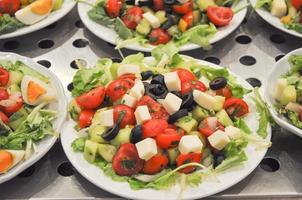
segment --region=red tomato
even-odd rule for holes
[[[193,162],[200,163],[202,158],[202,154],[200,153],[189,153],[187,154],[181,154],[176,158],[177,166],[180,166],[189,163]],[[186,167],[180,170],[179,171],[179,172],[184,173],[190,173],[194,171],[195,171],[196,167],[190,166],[188,167]]]
[[[6,89],[4,88],[0,88],[0,100],[5,100],[9,98],[9,95]]]
[[[79,126],[81,129],[87,127],[91,125],[91,123],[93,116],[95,112],[93,110],[85,109],[81,111],[79,117]]]
[[[181,5],[173,5],[173,11],[179,14],[186,14],[191,11],[193,10],[193,2],[191,1],[189,1]]]
[[[184,82],[188,82],[192,81],[197,79],[196,78],[194,74],[190,71],[186,69],[180,68],[176,70],[180,80],[183,84]]]
[[[111,18],[115,18],[119,16],[122,6],[122,1],[120,0],[107,0],[107,3],[105,7],[107,13]]]
[[[9,123],[9,119],[4,113],[0,111],[0,120],[4,123],[8,125]]]
[[[10,116],[16,112],[21,108],[22,108],[23,104],[23,101],[20,97],[20,101],[17,101],[13,104],[9,106],[3,107],[1,109],[6,115]]]
[[[164,10],[164,0],[153,0],[153,8],[155,11]]]
[[[227,7],[209,6],[207,9],[207,16],[208,18],[214,25],[219,26],[224,26],[228,25],[230,21],[231,21],[233,17],[233,13],[232,9]]]
[[[206,90],[206,87],[202,82],[197,80],[192,80],[194,81],[189,81],[181,83],[181,90],[180,92],[182,95],[192,91],[194,89],[199,90],[203,92],[207,91]]]
[[[122,80],[123,79],[127,79],[125,80],[129,79],[133,81],[137,78],[136,77],[134,74],[124,74],[120,76],[116,79],[118,79]]]
[[[136,6],[132,6],[134,7],[131,7],[127,10],[125,15],[122,18],[122,20],[127,27],[134,30],[139,22],[143,17],[143,11],[140,7]]]
[[[101,105],[104,99],[105,95],[105,88],[103,87],[97,87],[86,93],[85,93],[80,96],[76,98],[76,101],[78,105],[85,109],[95,109]]]
[[[133,81],[129,79],[117,79],[109,84],[106,89],[106,95],[114,102],[119,99],[123,97],[130,88],[134,85],[134,81]]]
[[[164,133],[165,130],[168,126],[168,122],[166,120],[162,119],[152,119],[148,121],[144,123],[143,122],[142,128],[143,138],[154,137],[161,133]]]
[[[159,147],[163,149],[167,149],[176,147],[179,143],[183,134],[180,134],[177,130],[170,128],[168,128],[164,130],[164,133],[159,133],[156,137],[156,142]]]
[[[208,117],[204,119],[201,123],[198,129],[199,129],[199,132],[206,137],[208,137],[213,134],[216,130],[220,130],[224,131],[224,126],[219,122],[218,121],[216,118],[210,117]]]
[[[163,155],[157,154],[144,163],[144,165],[143,170],[142,170],[144,174],[155,174],[159,172],[165,168],[168,164],[169,161],[168,160],[167,156]]]
[[[118,122],[117,121],[119,117],[121,112],[123,112],[125,113],[122,121],[120,125],[120,128],[124,128],[127,125],[135,125],[136,121],[134,113],[134,109],[126,105],[116,105],[118,106],[114,106],[113,110],[114,118],[114,122]]]
[[[130,176],[139,173],[142,169],[144,164],[143,160],[139,158],[137,150],[134,144],[128,143],[124,144],[122,144],[113,158],[112,165],[113,169],[115,173],[121,176]]]
[[[136,105],[137,106],[147,105],[148,108],[150,112],[152,119],[162,119],[167,120],[169,118],[169,114],[167,112],[162,106],[162,105],[157,102],[152,98],[151,97],[146,95],[145,97],[144,95]]]
[[[226,99],[226,101],[224,103],[224,108],[228,114],[230,116],[235,117],[233,116],[240,117],[248,113],[249,112],[249,108],[247,103],[243,100],[235,97],[233,97]]]
[[[188,27],[192,26],[193,22],[193,11],[190,11],[188,12],[181,18],[187,23]]]
[[[301,10],[302,6],[302,1],[300,0],[291,0],[291,4],[297,9],[295,10],[299,10],[297,11]]]
[[[228,87],[224,87],[224,88],[217,90],[216,89],[216,94],[220,96],[223,96],[227,99],[231,97],[232,97],[232,92]]]
[[[149,37],[149,43],[153,45],[165,44],[169,42],[171,40],[171,36],[164,30],[160,28],[156,28],[158,29],[153,29],[150,34]]]
[[[2,67],[0,67],[0,86],[6,86],[9,80],[9,72],[5,69]]]
[[[0,12],[2,13],[6,13],[12,15],[18,10],[19,10],[20,6],[20,0],[0,0]]]

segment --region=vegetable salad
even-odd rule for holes
[[[142,189],[146,188],[161,189],[167,189],[174,185],[181,176],[185,177],[187,185],[196,186],[200,184],[203,175],[208,175],[214,172],[220,172],[237,165],[241,164],[249,158],[244,151],[250,142],[255,142],[267,148],[271,143],[265,141],[269,119],[265,106],[257,90],[255,90],[254,100],[262,123],[259,124],[258,135],[253,134],[244,117],[250,113],[250,107],[244,98],[251,91],[238,84],[235,78],[224,68],[214,68],[202,65],[192,58],[182,56],[178,54],[169,57],[164,64],[162,57],[167,54],[160,55],[159,51],[153,51],[153,60],[146,58],[141,53],[127,57],[120,63],[115,63],[111,60],[106,58],[100,59],[93,68],[84,68],[80,66],[73,79],[73,89],[72,94],[74,98],[69,105],[69,112],[72,119],[77,123],[75,127],[78,131],[79,137],[72,142],[72,147],[75,152],[83,153],[84,158],[90,163],[95,165],[102,169],[104,173],[116,181],[125,181],[129,183],[132,189]]]

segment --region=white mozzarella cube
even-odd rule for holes
[[[130,107],[135,107],[137,101],[135,97],[131,96],[132,95],[125,94],[122,99],[121,102],[121,103]]]
[[[150,24],[153,28],[157,28],[160,27],[160,22],[158,18],[153,14],[151,12],[147,12],[143,14],[143,18],[145,18]]]
[[[214,98],[214,97],[210,95],[205,93],[198,90],[193,90],[193,94],[194,100],[197,104],[204,108],[208,110],[213,110],[215,106],[216,105],[220,103]]]
[[[117,71],[117,75],[120,76],[126,74],[140,74],[140,67],[138,65],[128,64],[124,64],[120,65]]]
[[[150,114],[147,106],[145,105],[143,106],[138,106],[135,111],[134,113],[136,120],[137,124],[141,124],[146,121],[151,119],[151,115]]]
[[[143,83],[140,79],[136,79],[135,82],[134,86],[130,89],[129,94],[131,96],[135,98],[137,99],[135,100],[138,100],[144,95],[145,91],[145,89]]]
[[[228,137],[224,131],[218,130],[217,131],[213,133],[213,134],[208,137],[208,140],[211,146],[218,150],[222,150],[230,141],[229,137]]]
[[[241,137],[242,136],[241,131],[239,128],[233,126],[229,126],[225,128],[225,134],[231,139],[237,139]]]
[[[136,148],[138,152],[139,157],[144,160],[146,161],[150,159],[152,157],[157,154],[157,148],[156,141],[154,139],[150,138],[147,138],[135,144]]]
[[[178,75],[176,71],[175,72],[171,72],[164,74],[164,78],[165,84],[169,91],[180,91],[181,89],[181,82]]]
[[[186,135],[181,138],[178,148],[181,153],[181,154],[196,153],[201,153],[203,146],[203,144],[197,135]]]
[[[178,111],[180,108],[182,103],[182,99],[172,93],[168,93],[164,100],[163,100],[162,104],[166,111],[171,115]]]
[[[114,120],[113,109],[108,109],[110,110],[105,110],[100,113],[99,123],[98,121],[98,123],[104,126],[109,127],[113,126],[114,124]]]

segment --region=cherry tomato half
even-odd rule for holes
[[[0,111],[0,118],[2,122],[8,125],[9,123],[9,119],[4,113]]]
[[[79,126],[81,129],[87,127],[91,125],[92,119],[94,115],[95,112],[93,110],[85,109],[81,111],[79,117]]]
[[[159,172],[165,168],[168,164],[168,160],[167,156],[163,155],[157,154],[144,163],[144,165],[143,170],[142,170],[144,174],[155,174]]]
[[[2,67],[0,67],[0,86],[6,86],[9,80],[9,72],[5,69]]]
[[[224,88],[217,90],[216,89],[216,94],[220,96],[223,96],[227,99],[231,97],[232,97],[232,92],[228,87],[224,87]]]
[[[144,123],[143,122],[142,128],[143,138],[154,137],[161,133],[164,133],[165,130],[168,126],[168,122],[166,120],[162,119],[152,119],[148,121]]]
[[[0,0],[0,13],[6,13],[11,15],[15,14],[16,11],[19,10],[20,6],[20,0]]]
[[[187,154],[181,154],[176,158],[177,166],[181,166],[182,165],[193,162],[197,162],[197,163],[201,162],[202,156],[202,154],[200,153],[189,153]],[[195,171],[196,167],[190,166],[188,167],[186,167],[180,170],[179,171],[179,172],[184,173],[190,173],[194,171]]]
[[[182,83],[186,82],[190,82],[191,81],[196,80],[196,78],[194,74],[190,71],[186,69],[180,68],[176,70],[179,78]]]
[[[161,133],[156,136],[156,142],[159,147],[163,149],[167,149],[176,147],[179,143],[183,134],[180,134],[177,130],[170,128],[166,128],[168,129],[165,129],[164,133]]]
[[[193,10],[193,2],[191,1],[189,1],[185,3],[180,5],[173,5],[173,11],[179,14],[183,14],[183,15],[188,13],[189,12]]]
[[[223,125],[219,122],[218,122],[217,118],[216,121],[213,117],[208,117],[204,119],[201,123],[198,129],[201,134],[206,137],[208,137],[213,134],[216,130],[220,130],[224,131],[225,130]],[[214,121],[212,120],[214,119]]]
[[[297,9],[295,10],[299,10],[297,11],[301,10],[302,6],[302,1],[300,0],[291,0],[291,4]]]
[[[0,88],[0,100],[5,100],[9,98],[9,95],[6,89],[4,88]]]
[[[208,18],[214,25],[219,26],[226,26],[231,21],[233,17],[233,13],[232,9],[227,7],[209,6],[207,9],[207,16]]]
[[[182,95],[192,91],[194,89],[204,92],[206,91],[206,87],[202,82],[197,80],[192,80],[194,81],[189,81],[182,83],[181,84],[181,90],[180,92]]]
[[[127,27],[134,30],[139,22],[143,17],[143,11],[140,7],[136,6],[132,6],[134,7],[131,7],[127,10],[125,15],[122,18],[122,20]]]
[[[101,105],[104,99],[105,95],[105,88],[103,87],[97,87],[88,92],[83,94],[76,98],[76,101],[78,105],[85,109],[95,109]]]
[[[153,8],[155,11],[164,10],[164,0],[153,0]]]
[[[109,84],[106,89],[106,95],[112,100],[110,101],[116,102],[114,101],[118,100],[123,97],[130,88],[134,85],[134,81],[131,81],[133,80],[126,78],[128,79],[117,79]]]
[[[20,109],[21,109],[23,105],[23,101],[21,97],[20,100],[13,103],[12,105],[4,107],[1,107],[1,110],[8,116],[10,116],[16,112]]]
[[[153,45],[165,44],[169,42],[171,40],[171,36],[168,33],[168,32],[160,28],[156,28],[158,29],[153,29],[150,34],[149,37],[149,43]]]
[[[188,12],[179,20],[178,27],[182,32],[184,32],[192,26],[193,22],[193,11],[190,11]]]
[[[116,105],[118,106],[114,106],[113,110],[114,120],[115,124],[117,122],[119,117],[122,112],[124,112],[123,120],[122,121],[120,125],[120,128],[124,128],[127,125],[135,125],[136,121],[134,113],[134,109],[126,105]]]
[[[249,112],[249,108],[247,103],[243,100],[235,97],[231,97],[231,98],[226,99],[225,103],[224,101],[224,106],[223,106],[226,111],[227,112],[229,116],[234,117],[240,117],[248,113]]]
[[[119,16],[120,14],[120,13],[122,6],[122,1],[120,0],[107,0],[107,3],[105,7],[107,13],[111,18],[115,18]]]

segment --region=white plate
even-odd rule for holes
[[[116,44],[115,43],[117,36],[116,32],[112,29],[99,24],[90,19],[87,13],[91,8],[91,6],[84,3],[79,3],[78,5],[78,9],[80,17],[82,21],[88,29],[98,37],[112,44]],[[217,29],[217,33],[210,39],[210,43],[212,44],[216,42],[221,40],[233,32],[242,22],[247,13],[247,9],[246,8],[239,12],[240,13],[235,14],[232,20],[229,25]],[[135,44],[128,45],[124,48],[126,48],[138,51],[150,52],[154,47],[155,46],[150,45],[147,47],[142,46],[134,43]],[[195,49],[200,48],[200,46],[195,44],[189,43],[180,48],[180,51],[186,51]],[[241,0],[239,4],[235,7],[239,8],[241,7],[247,3],[247,0]],[[94,0],[89,0],[87,1],[93,4],[97,1]]]
[[[302,48],[293,51],[289,53],[277,62],[276,63],[272,71],[268,77],[269,83],[270,84],[266,84],[265,98],[268,105],[273,118],[281,127],[289,131],[294,133],[299,136],[302,137],[302,130],[293,125],[283,116],[277,113],[276,109],[274,107],[275,101],[273,97],[273,92],[275,91],[275,87],[277,79],[282,75],[286,74],[289,70],[290,69],[290,65],[288,61],[288,58],[292,55],[302,55]]]
[[[71,9],[75,6],[76,2],[73,0],[64,0],[64,2],[61,8],[62,9],[56,10],[58,11],[51,12],[49,16],[41,21],[35,24],[21,28],[13,32],[0,35],[0,39],[4,39],[11,38],[27,34],[41,29],[57,21],[63,17],[68,13],[69,13]]]
[[[150,189],[136,190],[132,190],[127,182],[114,182],[111,178],[104,175],[101,169],[87,162],[83,157],[83,153],[76,153],[72,150],[71,145],[72,141],[77,138],[77,134],[74,128],[75,122],[69,119],[64,125],[61,136],[61,141],[64,150],[68,158],[72,164],[84,177],[97,186],[116,195],[126,198],[133,199],[142,199],[147,200],[155,199],[160,200],[177,199],[180,188],[178,184],[169,190],[156,190]],[[249,175],[258,165],[263,158],[267,150],[265,149],[256,151],[254,147],[250,143],[246,150],[248,160],[242,165],[231,169],[217,175],[219,182],[216,181],[204,180],[199,187],[187,187],[183,194],[183,199],[195,199],[212,195],[220,192],[234,185]],[[249,94],[245,97],[250,107],[251,113],[246,116],[246,121],[251,129],[255,131],[258,126],[258,121],[256,115],[256,108]],[[238,82],[248,89],[252,87],[240,77],[236,76],[238,78]],[[215,68],[220,68],[216,65],[205,61],[200,61],[201,64],[211,66]],[[271,130],[269,126],[267,140],[270,140],[271,136]]]
[[[53,87],[54,87],[57,92],[58,100],[57,102],[54,102],[49,105],[50,108],[59,111],[59,115],[53,122],[53,126],[56,131],[60,133],[63,122],[66,118],[67,110],[67,102],[66,97],[64,93],[64,90],[59,79],[58,79],[56,75],[49,70],[33,61],[32,59],[25,57],[12,53],[0,52],[0,60],[9,60],[14,61],[19,60],[35,70],[48,77],[49,77]],[[54,144],[58,137],[48,136],[39,142],[35,144],[37,144],[38,153],[34,154],[27,160],[20,163],[4,174],[0,175],[0,184],[13,178],[26,169],[32,165],[44,156]]]
[[[268,11],[263,8],[258,8],[260,9],[255,9],[256,11],[260,16],[262,18],[267,22],[276,28],[282,31],[295,36],[298,37],[302,38],[302,34],[297,32],[296,31],[285,28],[283,24],[280,19],[280,18],[274,16]],[[256,6],[257,0],[250,0],[251,3],[254,8]]]

